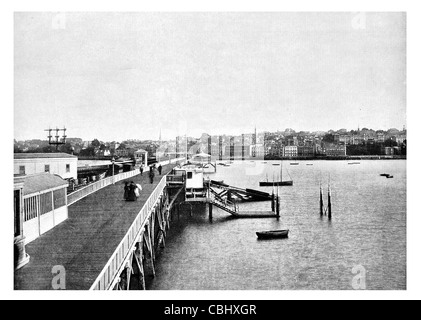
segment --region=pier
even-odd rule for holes
[[[166,234],[170,226],[171,216],[177,208],[178,198],[184,200],[183,189],[183,182],[177,187],[167,188],[167,175],[176,164],[165,165],[162,176],[156,175],[154,183],[150,184],[147,172],[132,176],[96,190],[92,190],[77,201],[72,201],[68,207],[69,219],[32,242],[26,245],[26,251],[30,258],[30,263],[15,272],[14,288],[18,290],[53,290],[53,280],[57,275],[54,270],[62,270],[61,289],[72,290],[114,290],[145,289],[145,277],[155,277],[155,262],[156,252],[165,245]],[[133,181],[142,185],[143,190],[138,201],[130,202],[123,200],[124,189],[124,181]]]
[[[190,203],[200,203],[208,205],[209,213],[209,217],[212,221],[213,213],[213,208],[214,206],[232,215],[233,218],[278,218],[280,213],[279,202],[279,197],[274,195],[256,190],[248,189],[244,189],[222,183],[217,181],[210,180],[204,182],[205,192],[200,195],[202,196],[195,196],[192,198],[186,198],[185,202]],[[271,201],[271,211],[241,211],[237,202],[238,201],[242,202],[259,201]],[[232,200],[234,196],[238,200],[236,201]]]
[[[26,245],[26,252],[30,258],[29,263],[15,272],[14,289],[19,290],[47,290],[56,289],[54,281],[58,282],[59,289],[74,290],[145,290],[147,277],[155,277],[155,260],[158,251],[164,247],[173,214],[179,215],[180,206],[184,203],[200,203],[209,206],[209,218],[212,219],[214,206],[230,214],[234,218],[270,218],[279,217],[279,200],[277,196],[255,190],[238,188],[215,181],[202,181],[203,190],[198,197],[193,189],[193,197],[187,197],[187,182],[190,175],[174,171],[176,163],[165,165],[161,176],[156,175],[153,184],[149,180],[149,174],[146,170],[142,175],[136,170],[107,178],[77,191],[68,197],[68,219]],[[237,201],[271,201],[273,211],[250,212],[240,211]],[[134,202],[124,200],[124,184],[127,180],[143,186],[140,197]]]

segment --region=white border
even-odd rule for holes
[[[421,267],[419,251],[420,235],[419,229],[421,214],[416,198],[420,196],[417,188],[420,184],[419,173],[421,169],[414,164],[420,160],[419,153],[421,149],[416,147],[418,135],[416,131],[420,115],[417,109],[420,105],[420,60],[421,56],[418,33],[421,28],[421,18],[415,1],[364,1],[358,0],[343,4],[338,1],[295,1],[285,4],[275,4],[275,1],[242,1],[237,3],[218,0],[202,4],[198,1],[158,1],[143,3],[136,1],[105,1],[91,2],[76,0],[66,2],[48,1],[15,1],[11,4],[2,3],[0,15],[2,47],[0,60],[2,84],[2,124],[3,149],[7,153],[2,158],[2,167],[4,174],[1,187],[3,218],[0,235],[0,245],[3,259],[0,265],[0,299],[171,299],[248,299],[252,300],[271,299],[420,299],[420,279]],[[406,11],[408,27],[408,98],[407,102],[408,128],[410,139],[409,158],[414,160],[408,160],[408,291],[394,292],[309,291],[157,291],[119,293],[107,292],[31,292],[13,291],[13,250],[11,244],[13,237],[11,226],[13,222],[12,211],[11,191],[13,166],[12,167],[13,109],[13,11],[291,11]]]

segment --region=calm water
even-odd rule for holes
[[[208,219],[207,210],[198,208],[194,210],[193,217],[186,215],[178,221],[176,217],[165,249],[157,261],[157,276],[150,285],[150,289],[163,290],[197,289],[204,290],[217,290],[318,289],[337,289],[352,290],[353,268],[359,266],[365,267],[367,289],[406,289],[406,161],[361,161],[361,165],[351,165],[342,161],[323,161],[303,162],[298,166],[290,166],[289,161],[283,164],[285,180],[288,171],[294,181],[294,187],[280,187],[282,202],[280,220],[272,219],[229,219],[227,213],[214,207],[214,219],[211,224]],[[271,192],[272,188],[258,188],[259,181],[279,175],[280,167],[272,166],[272,162],[237,162],[228,167],[218,167],[218,174],[210,175],[212,179],[223,180],[230,185],[259,189]],[[333,219],[321,218],[319,214],[319,185],[321,181],[326,188],[330,177],[333,201]],[[256,231],[284,228],[291,229],[290,238],[285,240],[257,241]],[[270,202],[241,204],[242,210],[270,210]],[[394,175],[394,180],[380,177],[381,172]]]

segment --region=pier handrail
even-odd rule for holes
[[[125,172],[109,177],[100,180],[67,195],[67,201],[68,205],[70,205],[99,190],[114,183],[133,177],[140,174],[140,169],[136,169],[131,171]],[[174,159],[156,163],[158,164],[165,165],[178,162],[184,160],[184,158],[178,158]],[[145,167],[144,173],[149,171],[149,167]]]
[[[107,290],[111,288],[116,281],[116,279],[125,265],[123,264],[132,251],[133,251],[136,244],[136,240],[145,226],[151,212],[151,211],[157,203],[162,193],[166,186],[166,176],[164,176],[141,209],[125,236],[117,247],[115,251],[111,256],[109,260],[89,290]]]
[[[68,194],[68,205],[70,205],[95,192],[107,186],[119,181],[127,179],[140,174],[140,169],[136,169],[131,171],[125,172],[109,177],[105,178],[93,183],[86,186],[72,193]]]

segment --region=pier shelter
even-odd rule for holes
[[[14,180],[14,265],[15,269],[19,269],[25,265],[29,262],[29,255],[26,254],[25,245],[25,238],[23,232],[24,211],[23,208],[23,199],[24,177],[15,177]]]
[[[149,166],[148,165],[148,153],[146,150],[140,149],[134,153],[135,161],[135,165],[136,167],[140,167],[142,165],[145,167]]]
[[[30,175],[20,177],[23,183],[22,196],[23,200],[22,235],[25,239],[25,244],[28,244],[67,219],[68,218],[67,199],[67,192],[68,182],[57,175],[46,173]]]

